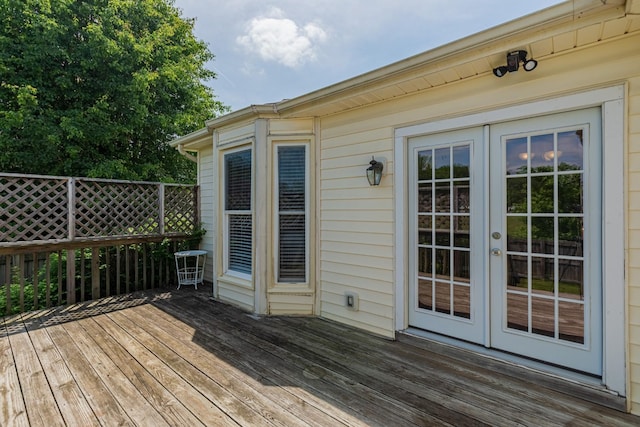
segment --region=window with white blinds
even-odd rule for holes
[[[247,149],[230,153],[224,155],[225,179],[225,205],[226,245],[225,258],[227,271],[251,275],[252,267],[252,222],[251,199],[252,194],[251,149]]]
[[[307,232],[308,186],[306,174],[307,170],[307,145],[278,145],[277,150],[277,232],[277,281],[285,283],[296,283],[307,282]]]

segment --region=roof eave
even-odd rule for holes
[[[182,149],[189,151],[197,151],[205,146],[209,145],[211,140],[211,132],[207,128],[203,128],[178,138],[169,142],[169,145],[174,148],[182,147]]]
[[[277,104],[278,111],[285,113],[301,107],[321,103],[325,100],[329,100],[347,91],[353,91],[361,87],[370,86],[379,81],[385,80],[396,75],[408,72],[415,68],[429,66],[456,56],[462,58],[466,53],[479,50],[488,45],[524,32],[534,32],[538,29],[549,25],[577,19],[583,15],[603,9],[625,5],[626,0],[574,0],[564,2],[474,34],[372,71],[338,83]],[[636,3],[640,0],[627,0],[631,3]]]
[[[278,103],[270,103],[266,104],[252,105],[243,109],[238,110],[222,116],[211,119],[205,122],[206,127],[211,131],[214,129],[223,126],[250,119],[270,117],[277,117],[279,113]]]

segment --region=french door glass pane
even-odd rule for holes
[[[417,179],[417,222],[418,226],[417,247],[417,258],[418,308],[454,317],[471,319],[470,223],[471,202],[470,185],[470,147],[467,143],[439,148],[419,150],[416,157]]]
[[[507,279],[506,288],[507,314],[506,318],[507,328],[560,340],[584,343],[584,266],[583,235],[584,213],[583,205],[584,183],[582,129],[517,136],[505,141],[505,151],[506,169],[504,179],[506,193],[504,211],[506,215],[507,250]]]

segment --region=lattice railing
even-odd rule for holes
[[[24,176],[0,175],[0,242],[34,241],[64,239],[68,236],[69,219],[67,179],[61,178],[34,177]]]
[[[193,231],[197,226],[197,199],[198,201],[197,187],[191,187],[166,185],[164,195],[164,219],[165,233],[187,233]]]
[[[89,179],[8,174],[0,174],[0,248],[32,242],[49,243],[102,239],[106,240],[133,237],[190,234],[196,229],[198,222],[198,212],[197,187],[188,185]]]
[[[145,183],[125,183],[105,181],[89,181],[77,180],[75,187],[75,204],[76,208],[75,217],[75,237],[128,236],[133,235],[161,234],[160,225],[160,207],[159,184]]]

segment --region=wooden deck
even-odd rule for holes
[[[403,426],[408,425],[560,425],[639,426],[640,418],[584,400],[595,397],[613,406],[620,401],[598,392],[457,349],[408,336],[392,342],[319,318],[268,317],[258,318],[209,299],[203,293],[189,289],[140,293],[5,319],[0,325],[0,426],[26,425],[52,427],[60,425],[77,426],[106,425],[174,426],[351,425]]]

